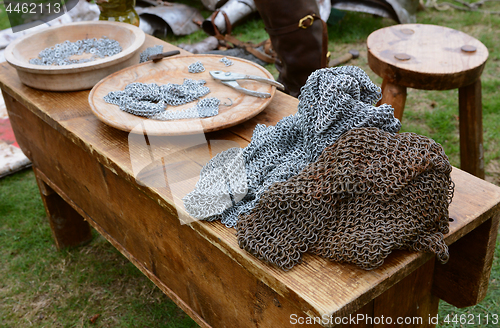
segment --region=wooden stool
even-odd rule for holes
[[[367,41],[369,66],[375,73],[383,78],[382,91],[383,96],[380,102],[392,105],[395,110],[395,117],[402,119],[406,98],[406,87],[428,90],[440,90],[459,89],[459,115],[461,168],[465,171],[484,179],[483,141],[482,120],[481,86],[480,77],[488,56],[488,50],[480,41],[462,32],[441,26],[417,24],[405,24],[392,26],[375,31],[369,36]]]

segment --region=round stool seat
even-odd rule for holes
[[[462,32],[442,26],[418,24],[401,24],[380,29],[372,33],[367,39],[368,57],[368,62],[371,69],[385,80],[394,84],[417,89],[434,90],[445,90],[459,88],[475,82],[480,77],[489,54],[487,48],[477,39]]]

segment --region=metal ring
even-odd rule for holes
[[[229,104],[229,105],[225,103],[222,103],[222,105],[227,106],[232,106],[233,105],[233,101],[229,98],[226,98],[230,101],[232,102]]]
[[[314,17],[311,15],[306,15],[306,16],[299,20],[298,28],[306,29],[312,25],[314,21]],[[309,25],[304,25],[305,20],[306,21],[309,20],[311,21]]]

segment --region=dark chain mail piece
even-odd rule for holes
[[[234,227],[240,214],[248,213],[257,203],[264,192],[274,183],[284,181],[298,174],[308,164],[315,161],[325,148],[335,143],[342,134],[354,128],[365,127],[377,127],[388,132],[398,132],[401,126],[399,120],[394,118],[392,106],[387,105],[373,106],[381,97],[380,88],[371,82],[367,74],[355,65],[317,70],[312,73],[301,90],[297,114],[283,118],[274,126],[257,125],[254,130],[251,142],[245,149],[230,149],[215,156],[201,171],[199,181],[194,190],[183,198],[188,213],[195,218],[212,221],[219,219],[228,227]]]
[[[435,253],[439,262],[446,263],[449,257],[448,250],[442,235],[448,233],[448,207],[453,195],[454,185],[450,177],[452,168],[441,145],[426,137],[410,133],[392,134],[373,127],[349,130],[332,146],[326,148],[316,162],[309,165],[299,174],[285,181],[273,184],[261,197],[259,203],[249,214],[240,216],[237,226],[238,245],[259,258],[288,270],[301,261],[302,253],[309,252],[334,261],[352,263],[364,269],[373,269],[382,265],[386,257],[395,249],[402,249]]]

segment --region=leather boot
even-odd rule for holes
[[[277,55],[278,59],[275,64],[279,72],[278,81],[285,85],[285,91],[296,98],[300,93],[300,89],[305,83],[309,75],[314,71],[327,66],[328,39],[326,23],[320,19],[318,6],[315,0],[297,0],[293,1],[275,0],[253,0],[263,20],[272,43],[273,48]]]

